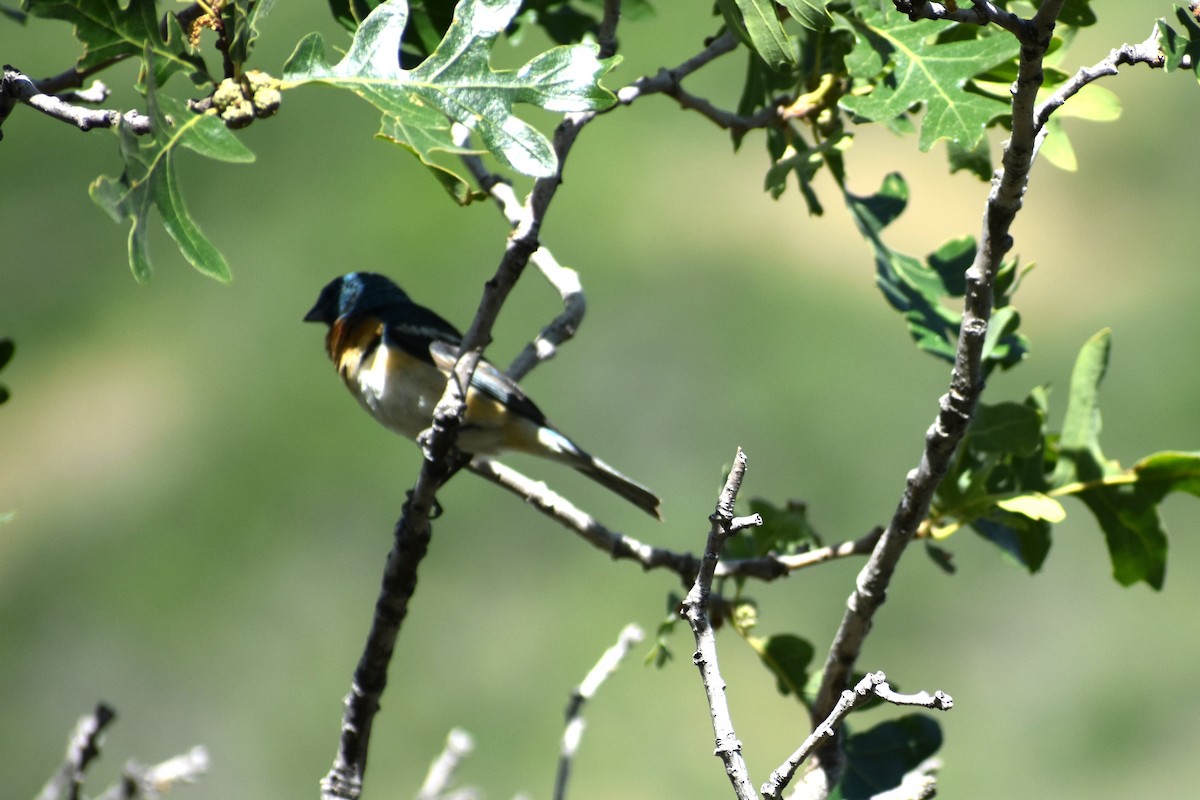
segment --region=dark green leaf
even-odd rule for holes
[[[938,546],[927,539],[924,541],[926,553],[933,562],[937,566],[945,573],[951,575],[956,573],[957,569],[953,561],[954,556],[952,552]]]
[[[842,796],[849,800],[864,800],[899,785],[905,774],[917,767],[939,749],[942,743],[942,735],[939,724],[928,716],[915,714],[880,723],[867,731],[849,736],[845,746],[847,763],[845,774],[840,785]]]
[[[967,445],[978,452],[993,452],[1026,456],[1032,455],[1041,445],[1043,420],[1042,415],[1035,409],[1024,403],[1005,402],[994,405],[978,404],[968,434]]]
[[[1165,57],[1164,66],[1169,73],[1186,65],[1200,78],[1200,25],[1188,10],[1182,7],[1176,7],[1176,17],[1183,29],[1178,32],[1163,19],[1159,19],[1157,24],[1160,32],[1160,42]]]
[[[920,149],[927,152],[938,139],[949,139],[969,150],[977,147],[988,124],[1009,112],[1008,103],[967,89],[970,78],[1017,57],[1020,43],[1003,31],[969,40],[940,43],[935,39],[943,24],[928,20],[910,21],[904,14],[891,10],[884,14],[867,11],[860,17],[842,18],[856,37],[856,45],[845,61],[851,77],[874,87],[869,94],[848,94],[841,99],[842,108],[871,121],[887,121],[902,117],[918,104],[925,105],[919,140]]]
[[[212,81],[201,58],[189,52],[189,46],[174,15],[168,15],[168,40],[164,42],[159,31],[159,19],[154,0],[128,0],[127,4],[119,0],[25,0],[25,9],[34,16],[65,20],[73,25],[76,38],[85,46],[76,64],[76,70],[84,71],[99,67],[121,58],[141,56],[147,49],[153,54],[154,80],[161,87],[173,73],[184,71],[198,84]]]
[[[324,42],[315,33],[302,40],[284,68],[284,81],[294,86],[315,81],[348,90],[367,100],[384,113],[384,134],[418,154],[424,163],[432,166],[434,152],[462,152],[455,143],[446,120],[459,123],[478,135],[489,152],[508,167],[537,178],[554,174],[558,163],[548,139],[512,113],[513,103],[530,103],[554,112],[599,110],[616,102],[613,95],[597,83],[615,62],[598,59],[595,45],[557,47],[538,55],[517,70],[494,71],[489,64],[489,49],[519,8],[520,0],[487,0],[459,3],[453,23],[437,49],[413,71],[402,69],[397,57],[408,16],[404,2],[392,0],[377,7],[359,26],[348,54],[334,66],[326,61]]]
[[[778,17],[774,0],[732,0],[751,45],[769,66],[775,69],[781,69],[796,62],[794,42],[784,29]]]
[[[789,634],[780,634],[766,638],[759,650],[759,655],[764,664],[775,677],[778,690],[782,696],[792,695],[804,702],[804,689],[809,679],[808,669],[815,652],[813,645],[802,638]]]
[[[830,28],[833,20],[826,7],[826,0],[778,0],[779,4],[786,9],[791,17],[804,27],[814,31],[823,31]]]
[[[753,544],[753,552],[747,555],[759,556],[771,553],[778,555],[787,555],[803,551],[822,543],[807,519],[807,505],[792,501],[779,508],[765,499],[755,498],[750,501],[750,510],[762,516],[763,524],[750,529],[748,538]]]
[[[381,0],[328,0],[330,10],[335,19],[349,31],[353,33],[374,7],[378,5]]]
[[[1017,564],[1035,574],[1043,564],[1051,546],[1050,525],[1047,521],[1009,512],[994,508],[988,515],[971,522],[971,527],[980,535],[997,546]]]
[[[956,142],[949,142],[947,148],[951,174],[964,170],[982,180],[986,181],[991,179],[993,170],[990,154],[990,146],[986,136],[981,138],[975,147],[967,148]]]

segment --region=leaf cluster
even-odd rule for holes
[[[1059,498],[1074,497],[1084,504],[1104,534],[1115,578],[1122,586],[1142,582],[1161,590],[1165,578],[1167,538],[1158,507],[1167,494],[1178,491],[1200,495],[1200,452],[1160,452],[1142,458],[1128,470],[1104,456],[1100,443],[1099,387],[1106,371],[1111,347],[1111,333],[1104,329],[1087,341],[1079,353],[1071,377],[1066,410],[1061,431],[1051,432],[1047,426],[1049,391],[1037,386],[1023,402],[980,406],[950,473],[939,488],[930,517],[928,535],[942,540],[967,525],[1032,573],[1041,568],[1051,546],[1051,527],[1068,516]]]

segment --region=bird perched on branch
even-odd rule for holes
[[[431,425],[433,410],[445,391],[447,379],[455,365],[462,336],[453,325],[434,312],[418,304],[386,276],[354,271],[327,284],[303,320],[327,324],[326,350],[347,387],[364,408],[382,425],[412,440]],[[515,382],[486,360],[480,359],[466,394],[466,412],[457,437],[457,447],[465,453],[488,456],[507,451],[523,452],[568,465],[659,519],[659,497],[582,449],[554,427]]]

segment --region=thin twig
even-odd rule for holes
[[[682,88],[683,79],[719,57],[738,49],[738,39],[727,30],[711,41],[703,51],[674,68],[663,68],[657,74],[640,78],[616,92],[620,105],[628,105],[647,95],[661,93],[673,98],[681,107],[698,112],[722,128],[737,132],[783,124],[783,118],[780,109],[791,104],[787,101],[765,107],[751,116],[740,115],[718,108],[704,98],[691,94]]]
[[[745,528],[763,523],[758,514],[741,518],[734,517],[734,506],[746,470],[746,456],[739,447],[727,480],[719,496],[714,513],[710,517],[711,526],[703,558],[694,583],[682,604],[681,613],[692,629],[696,644],[693,661],[699,670],[707,698],[715,739],[715,753],[723,762],[732,787],[739,800],[758,800],[734,729],[725,691],[725,683],[719,671],[715,636],[706,611],[712,584],[721,552],[727,539]]]
[[[464,730],[456,728],[449,732],[443,750],[431,764],[425,779],[416,796],[416,800],[438,800],[445,797],[459,765],[474,750],[474,741],[470,734]]]
[[[953,698],[940,691],[931,695],[926,692],[909,695],[898,693],[891,689],[883,672],[874,672],[863,677],[853,689],[843,691],[834,707],[798,749],[778,768],[774,771],[761,789],[764,800],[772,800],[779,797],[783,789],[787,786],[798,767],[805,761],[822,740],[832,738],[847,715],[867,698],[874,696],[897,705],[911,705],[940,710],[949,710],[953,705]]]
[[[1152,69],[1163,68],[1165,64],[1165,56],[1162,51],[1159,40],[1159,31],[1156,25],[1150,36],[1139,44],[1124,44],[1110,51],[1107,57],[1090,67],[1082,67],[1068,80],[1058,87],[1052,95],[1038,106],[1035,112],[1035,126],[1044,138],[1043,129],[1050,116],[1087,85],[1100,78],[1118,74],[1118,68],[1123,65],[1146,64]]]
[[[8,116],[15,102],[21,102],[53,118],[77,126],[82,132],[98,128],[113,128],[124,122],[133,133],[141,135],[151,132],[151,119],[135,110],[122,113],[112,109],[89,109],[69,102],[61,97],[43,92],[33,80],[15,68],[5,64],[0,82],[0,124]]]
[[[150,766],[144,766],[132,761],[124,765],[122,778],[98,796],[94,800],[135,800],[140,797],[149,800],[156,800],[166,794],[176,785],[193,783],[208,770],[209,756],[205,747],[197,746],[187,752]]]
[[[564,800],[571,767],[585,728],[582,712],[584,705],[593,697],[600,686],[620,665],[632,648],[643,640],[644,634],[641,628],[634,624],[629,624],[622,629],[615,644],[607,649],[571,695],[566,711],[566,723],[560,747],[560,754],[553,795],[553,800]]]
[[[70,738],[63,763],[39,793],[37,800],[58,800],[62,798],[76,799],[79,795],[85,772],[90,763],[99,756],[99,740],[105,728],[115,720],[116,712],[105,703],[98,703],[92,713],[80,718]]]
[[[684,586],[691,586],[702,559],[691,553],[682,553],[644,543],[635,538],[607,527],[541,482],[532,479],[500,462],[484,458],[474,458],[468,467],[471,471],[516,495],[540,512],[572,531],[593,546],[616,560],[629,560],[639,565],[645,570],[666,569],[678,575]],[[722,560],[716,566],[715,578],[744,577],[770,581],[785,577],[792,572],[832,560],[869,554],[883,531],[876,528],[860,538],[788,556],[767,555],[754,558]]]

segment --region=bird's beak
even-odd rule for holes
[[[303,322],[325,322],[325,316],[322,312],[321,304],[317,303],[304,317]]]

